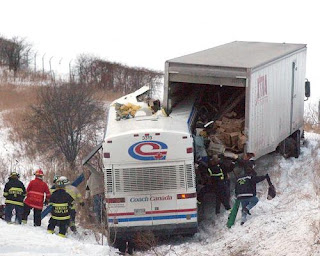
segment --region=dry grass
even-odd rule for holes
[[[23,109],[27,107],[29,105],[36,102],[38,87],[36,86],[19,86],[7,84],[3,85],[0,85],[0,111],[18,109]]]
[[[98,100],[105,101],[109,101],[109,102],[121,97],[124,95],[118,92],[111,92],[100,89],[95,89],[94,97]]]

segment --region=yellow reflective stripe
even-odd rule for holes
[[[3,195],[6,196],[10,194],[8,192],[4,192]]]
[[[53,234],[54,232],[54,230],[47,230],[48,233]]]
[[[216,177],[220,177],[221,181],[222,180],[224,179],[224,175],[222,170],[219,166],[220,172],[217,174],[212,173],[212,172],[208,167],[208,171],[210,175],[211,176]]]
[[[57,235],[63,238],[67,237],[66,236],[62,234],[58,233],[60,234]]]
[[[20,202],[9,200],[6,199],[5,201],[6,205],[8,202],[8,204],[12,204],[22,206],[24,206],[23,202]]]
[[[14,191],[23,192],[22,188],[13,187],[8,190],[10,191]]]
[[[51,203],[53,207],[59,207],[68,206],[68,203]]]
[[[52,216],[53,219],[60,220],[65,220],[70,219],[70,216],[66,216],[62,217]]]

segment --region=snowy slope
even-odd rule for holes
[[[206,213],[212,217],[201,224],[200,232],[192,238],[186,239],[175,239],[171,245],[162,245],[154,249],[160,255],[204,255],[235,256],[244,255],[249,256],[253,255],[270,256],[320,255],[320,210],[319,206],[320,180],[320,165],[319,136],[315,134],[306,134],[310,145],[302,148],[302,155],[297,159],[292,158],[286,160],[275,154],[265,156],[257,161],[258,174],[264,174],[268,172],[277,190],[277,196],[272,200],[267,200],[267,181],[262,182],[257,185],[258,196],[261,201],[251,211],[252,215],[244,225],[240,225],[240,214],[238,214],[235,226],[230,229],[226,228],[227,212],[217,217],[213,214]],[[137,255],[155,255],[151,252],[137,253]]]

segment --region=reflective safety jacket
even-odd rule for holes
[[[213,166],[210,166],[208,169],[209,176],[212,177],[213,181],[218,182],[220,181],[224,181],[225,179],[226,178],[224,173],[223,170],[219,164]]]
[[[3,194],[6,199],[5,202],[6,204],[10,204],[22,206],[24,205],[23,202],[24,198],[26,194],[25,186],[23,184],[18,178],[9,178],[9,180],[5,185],[4,192]]]
[[[70,209],[72,208],[74,200],[73,199],[64,189],[59,189],[55,190],[50,198],[50,205],[52,205],[51,216],[52,214],[51,218],[57,220],[66,220],[70,219]]]
[[[65,189],[68,194],[73,198],[74,202],[74,205],[73,203],[72,209],[76,209],[76,203],[82,203],[83,201],[82,196],[77,187],[74,186],[70,184],[69,184],[65,186]]]
[[[48,186],[45,182],[38,178],[36,178],[30,182],[27,188],[27,196],[24,202],[24,203],[33,208],[42,210],[43,206],[44,198],[44,194],[46,194],[46,200],[49,200],[51,194],[50,193]]]

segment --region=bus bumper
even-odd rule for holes
[[[195,234],[198,230],[198,226],[197,222],[193,222],[191,223],[171,224],[148,226],[142,226],[120,227],[109,227],[110,235],[111,238],[115,238],[113,237],[124,239],[129,239],[134,238],[135,234],[140,232],[144,232],[148,231],[153,233],[156,236],[179,235],[191,235]]]

